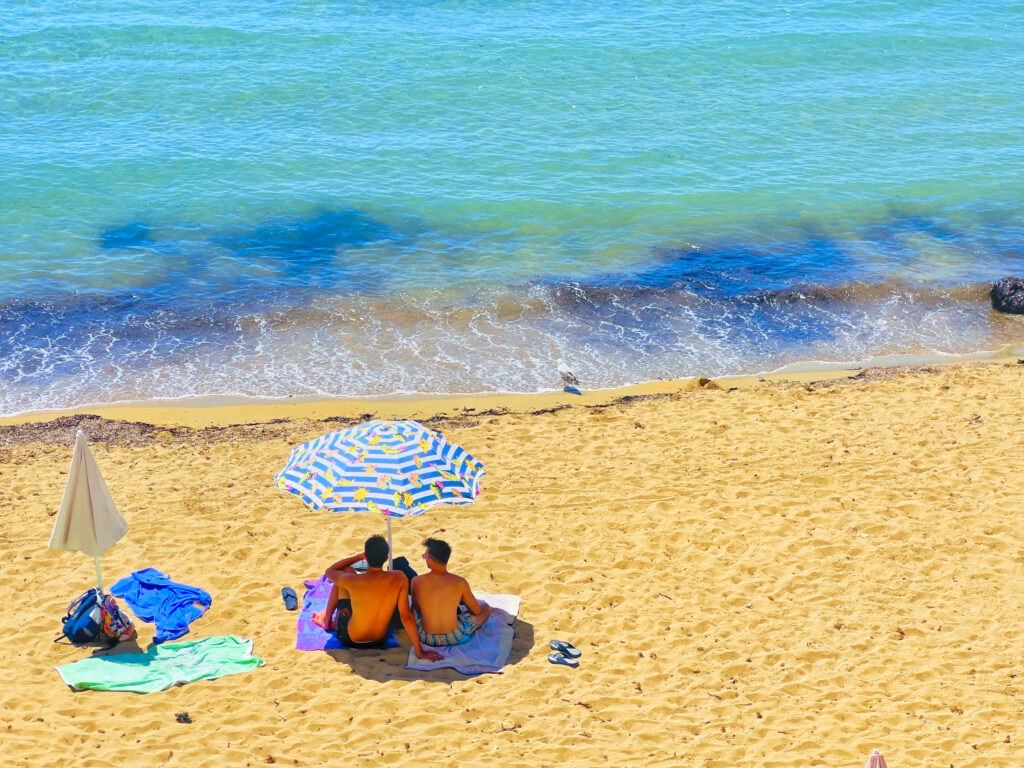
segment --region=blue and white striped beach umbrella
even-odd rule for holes
[[[461,446],[450,443],[441,435],[414,421],[389,421],[377,420],[321,436],[292,450],[287,464],[275,477],[275,484],[283,490],[296,494],[312,509],[340,512],[376,512],[387,516],[389,539],[391,518],[422,514],[428,507],[443,504],[469,504],[478,496],[480,479],[486,472]]]

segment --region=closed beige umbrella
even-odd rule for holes
[[[81,552],[94,557],[99,589],[104,590],[98,558],[124,536],[127,530],[127,524],[116,508],[99,468],[89,448],[84,432],[78,430],[69,473],[62,501],[54,525],[49,544],[52,549]]]
[[[887,768],[885,759],[880,749],[875,748],[872,752],[866,765],[865,768]]]

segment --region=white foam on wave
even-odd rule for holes
[[[755,302],[714,303],[684,292],[564,296],[549,288],[533,286],[519,293],[493,292],[459,304],[450,297],[331,298],[306,308],[238,318],[231,333],[193,343],[163,335],[159,328],[134,346],[117,341],[118,328],[104,329],[70,347],[56,338],[27,351],[18,359],[0,360],[0,415],[94,404],[208,397],[256,398],[413,396],[417,395],[540,392],[558,388],[557,359],[567,359],[587,389],[602,389],[661,379],[749,374],[810,364],[818,368],[901,355],[962,355],[1015,343],[1024,337],[1024,319],[994,322],[988,308],[975,301],[922,302],[898,294],[876,303],[803,304],[767,308]]]

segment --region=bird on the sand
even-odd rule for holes
[[[578,379],[568,366],[564,360],[559,360],[558,365],[558,370],[560,374],[563,385],[564,391],[576,394],[581,394],[579,387],[580,383]]]

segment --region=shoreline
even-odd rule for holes
[[[712,379],[705,377],[660,380],[604,389],[584,390],[581,396],[557,390],[534,393],[504,393],[408,395],[385,395],[369,398],[325,397],[312,396],[269,398],[223,395],[92,404],[66,409],[39,409],[0,418],[0,427],[42,423],[69,416],[88,415],[116,421],[139,422],[155,426],[202,428],[264,423],[282,419],[417,419],[496,412],[526,412],[576,406],[600,406],[626,398],[669,395],[703,388],[710,385],[719,388],[746,388],[765,382],[792,381],[804,384],[855,377],[867,370],[961,365],[966,363],[1003,364],[1016,361],[1024,352],[1024,347],[1009,346],[994,352],[979,352],[961,355],[925,354],[875,357],[862,364],[813,362],[797,363],[769,372],[725,376]]]

